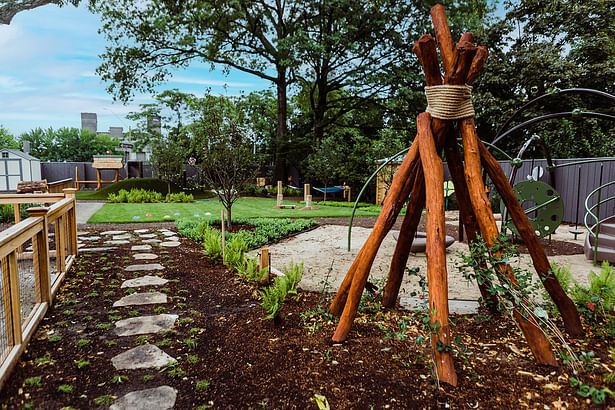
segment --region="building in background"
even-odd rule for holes
[[[94,133],[98,132],[97,131],[97,114],[95,113],[86,113],[82,112],[81,115],[81,128],[84,129],[88,129]]]

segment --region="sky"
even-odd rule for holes
[[[16,136],[35,128],[81,127],[80,112],[95,112],[98,117],[98,131],[108,131],[109,127],[123,127],[126,133],[129,127],[135,128],[136,124],[125,118],[126,113],[139,110],[139,104],[152,102],[151,95],[138,95],[127,105],[114,101],[95,71],[101,61],[98,56],[104,52],[106,39],[96,31],[102,24],[99,16],[91,14],[84,5],[79,7],[48,5],[17,14],[10,25],[0,25],[0,125]],[[176,71],[172,79],[157,91],[176,88],[184,92],[202,95],[210,88],[213,94],[231,95],[269,88],[270,83],[254,76],[233,70],[227,77],[221,70],[211,71],[208,64],[194,63],[189,68]]]

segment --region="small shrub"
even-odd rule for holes
[[[27,386],[33,386],[38,387],[41,385],[42,377],[43,376],[34,376],[36,377],[32,377],[25,379],[24,384]]]
[[[238,271],[244,267],[246,262],[245,257],[245,253],[247,250],[247,245],[243,238],[239,236],[234,236],[226,243],[225,256],[225,265],[233,270]]]
[[[297,294],[297,290],[296,288],[297,284],[301,281],[303,273],[303,262],[299,264],[295,264],[292,260],[289,267],[284,266],[283,270],[288,283],[287,287],[288,289],[288,293]]]
[[[248,281],[259,282],[265,280],[268,274],[268,268],[265,268],[259,271],[258,268],[258,257],[256,254],[255,257],[251,259],[246,259],[245,264],[242,269],[238,269],[238,274],[243,277]]]
[[[144,189],[138,188],[133,188],[129,191],[122,189],[115,193],[109,193],[108,198],[112,203],[148,203],[161,202],[163,197],[161,193],[153,191],[149,191]]]
[[[112,395],[108,394],[106,395],[100,396],[94,399],[94,403],[98,406],[102,406],[103,405],[108,406],[113,403],[114,400]]]
[[[208,226],[203,235],[203,245],[205,249],[205,253],[213,260],[217,260],[222,258],[222,242],[221,233]]]
[[[192,194],[186,194],[183,192],[179,192],[181,193],[175,193],[167,194],[166,201],[166,202],[179,203],[189,203],[194,201],[194,198]]]

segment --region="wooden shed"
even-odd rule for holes
[[[0,150],[0,191],[16,191],[18,182],[23,181],[34,181],[41,180],[41,165],[40,160],[24,152],[14,149],[4,148]]]

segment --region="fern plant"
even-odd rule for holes
[[[283,306],[285,295],[286,294],[282,295],[282,290],[278,287],[274,285],[263,289],[258,291],[259,294],[262,300],[262,306],[267,314],[266,319],[276,319],[281,311]]]
[[[572,289],[572,295],[576,303],[582,306],[589,306],[591,309],[597,305],[603,310],[608,311],[612,311],[615,306],[615,267],[611,267],[608,262],[604,261],[602,265],[600,273],[596,274],[594,271],[590,271],[588,278],[590,283],[589,288],[583,286],[577,285]]]
[[[207,227],[203,232],[203,246],[207,255],[213,260],[217,260],[222,258],[222,240],[221,233],[207,225]]]
[[[246,263],[245,253],[247,250],[247,245],[241,236],[234,236],[226,243],[225,252],[225,265],[237,271],[241,270]]]
[[[239,275],[245,278],[246,280],[256,282],[260,282],[266,279],[268,273],[268,269],[267,267],[261,270],[258,269],[258,256],[256,255],[251,259],[246,259],[243,267],[238,270]]]
[[[296,287],[302,278],[303,272],[303,262],[295,264],[292,260],[289,267],[285,266],[283,269],[285,276],[287,284],[287,289],[288,287],[287,293],[293,294],[297,294],[297,289]]]

